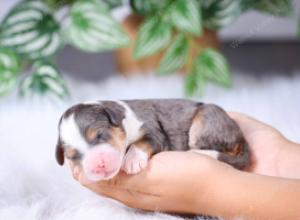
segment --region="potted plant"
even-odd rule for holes
[[[182,72],[186,74],[185,88],[188,95],[195,95],[208,80],[227,87],[231,84],[230,70],[226,60],[218,50],[219,41],[216,34],[219,29],[232,23],[243,13],[249,10],[256,10],[278,16],[289,16],[292,11],[292,2],[288,0],[152,0],[130,0],[129,5],[133,12],[120,24],[111,16],[111,11],[122,4],[122,0],[46,0],[42,1],[34,0],[23,0],[10,11],[3,20],[0,27],[0,95],[7,94],[19,84],[20,94],[27,95],[35,92],[46,93],[50,92],[64,98],[68,93],[62,77],[54,63],[54,56],[64,45],[69,44],[85,52],[96,53],[108,50],[116,50],[117,65],[120,71],[127,74],[137,72],[156,72],[161,75],[177,72]],[[20,73],[25,64],[31,64],[31,74],[20,79]]]

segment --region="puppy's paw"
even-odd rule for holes
[[[136,174],[138,173],[146,167],[148,163],[148,154],[142,150],[132,145],[126,154],[123,161],[122,170],[128,174]]]

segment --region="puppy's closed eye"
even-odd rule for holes
[[[102,131],[98,131],[97,135],[95,139],[96,140],[98,140],[99,141],[105,137],[105,133]]]
[[[96,144],[104,142],[108,140],[110,136],[108,131],[106,130],[94,128],[88,128],[85,133],[86,139],[91,145],[96,145]]]

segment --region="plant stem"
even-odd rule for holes
[[[186,34],[186,36],[188,40],[189,46],[188,51],[189,49],[186,63],[186,72],[188,73],[192,71],[193,63],[193,51],[194,43],[192,37],[190,35]]]

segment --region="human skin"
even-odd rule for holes
[[[204,214],[223,217],[229,219],[240,217],[247,219],[300,219],[300,146],[286,139],[275,129],[254,119],[239,113],[228,113],[232,118],[239,124],[250,146],[252,154],[252,164],[247,173],[237,170],[226,164],[203,155],[191,152],[162,152],[152,157],[147,168],[137,175],[128,175],[121,173],[113,179],[94,183],[87,180],[79,168],[70,163],[74,178],[86,187],[98,194],[113,198],[122,202],[131,207],[154,211],[161,211],[179,213]]]

